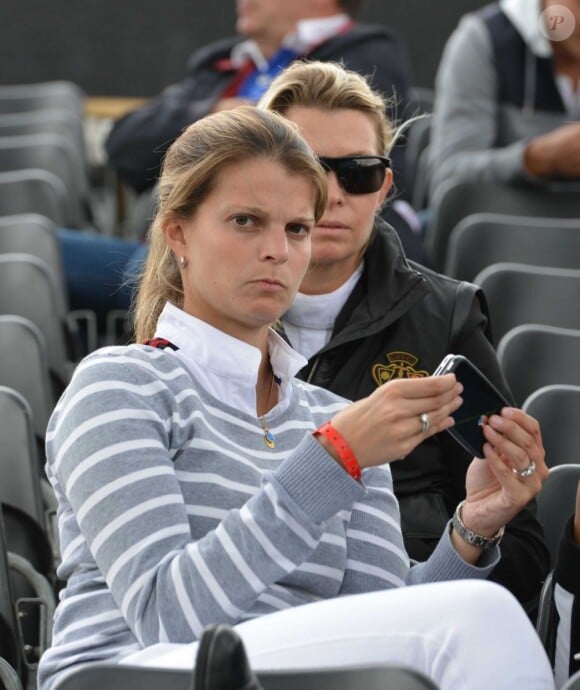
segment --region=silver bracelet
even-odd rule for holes
[[[461,518],[461,511],[466,501],[464,500],[458,504],[452,519],[452,526],[462,539],[472,546],[485,550],[491,549],[501,541],[505,531],[505,526],[502,526],[498,532],[493,537],[486,537],[475,532],[466,527]]]

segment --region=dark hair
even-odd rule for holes
[[[357,18],[362,12],[366,4],[366,0],[339,0],[338,3],[341,8],[353,18]]]
[[[176,258],[166,242],[163,229],[166,219],[176,215],[189,219],[211,192],[218,176],[225,166],[257,158],[265,158],[279,163],[288,171],[305,177],[312,185],[314,200],[314,217],[317,222],[325,211],[327,195],[326,173],[294,125],[277,114],[258,109],[252,106],[244,106],[233,110],[220,112],[201,119],[189,126],[172,144],[165,155],[160,176],[156,213],[149,231],[149,250],[135,305],[135,334],[138,342],[153,337],[156,324],[165,303],[170,302],[181,308],[183,304],[183,284]]]

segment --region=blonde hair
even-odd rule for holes
[[[296,61],[277,76],[259,102],[259,108],[285,115],[292,106],[319,108],[324,110],[351,109],[366,113],[373,123],[377,138],[378,152],[388,155],[397,137],[397,132],[386,114],[386,102],[380,94],[372,89],[364,77],[354,71],[348,70],[336,63],[315,61],[314,62]]]
[[[210,115],[190,125],[170,147],[165,155],[159,181],[155,216],[149,230],[149,248],[134,307],[134,326],[137,343],[153,337],[157,321],[164,305],[168,301],[181,308],[184,297],[181,275],[176,258],[165,241],[163,227],[165,220],[175,215],[184,218],[191,218],[213,189],[217,177],[225,166],[257,158],[265,158],[279,163],[292,174],[302,175],[311,182],[314,196],[314,215],[317,222],[324,212],[327,196],[326,174],[294,125],[276,114],[261,111],[250,105]]]

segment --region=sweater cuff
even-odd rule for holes
[[[523,180],[533,183],[537,183],[539,179],[527,172],[524,163],[525,151],[527,144],[527,140],[521,140],[502,148],[502,156],[503,178],[505,182],[515,182]]]
[[[576,596],[580,595],[580,548],[573,538],[573,517],[571,517],[566,524],[561,542],[554,572],[554,577],[557,583],[561,585],[564,589]]]
[[[363,497],[366,490],[363,484],[354,480],[339,463],[335,461],[311,434],[307,434],[289,458],[281,464],[277,470],[267,477],[277,489],[281,489],[314,523],[322,523],[341,510],[350,508],[353,503]]]
[[[443,580],[475,578],[479,579],[487,577],[500,560],[500,548],[497,546],[482,552],[477,564],[471,564],[464,561],[453,546],[451,539],[451,521],[449,521],[435,549],[427,562],[429,565],[430,579]]]

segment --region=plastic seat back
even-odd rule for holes
[[[0,137],[25,135],[29,134],[48,133],[57,134],[66,138],[74,145],[82,159],[86,162],[86,153],[83,123],[83,119],[71,110],[51,108],[18,113],[0,114]]]
[[[580,463],[580,371],[576,371],[579,385],[557,384],[545,386],[533,392],[524,402],[522,408],[540,423],[547,464],[551,467],[557,465],[573,463]],[[580,331],[577,337],[580,343]]]
[[[565,683],[560,690],[580,690],[580,671],[575,672]]]
[[[7,216],[19,214],[33,213],[48,217],[60,227],[64,227],[68,224],[69,216],[66,188],[61,179],[53,173],[43,169],[25,169],[6,172],[0,172],[0,216]]]
[[[86,227],[89,223],[86,205],[88,204],[88,184],[86,168],[78,150],[67,137],[52,133],[38,133],[16,136],[0,136],[0,172],[27,169],[43,169],[53,173],[62,181],[67,191],[68,226],[76,228]]]
[[[489,265],[501,262],[515,262],[533,265],[566,268],[580,268],[580,217],[575,219],[547,218],[501,214],[479,213],[464,218],[453,230],[449,239],[444,270],[447,275],[462,280],[473,281],[476,275]]]
[[[434,194],[431,206],[433,215],[425,236],[425,244],[438,268],[444,268],[449,237],[456,225],[464,218],[474,213],[487,212],[544,217],[580,218],[580,183],[564,183],[547,186],[524,185],[520,186],[480,181],[465,182],[452,179],[441,184]]]
[[[68,311],[68,299],[66,293],[64,272],[59,241],[56,232],[56,224],[49,218],[36,214],[19,214],[11,216],[0,216],[0,254],[21,253],[29,254],[37,257],[46,263],[55,279],[57,294],[61,302],[61,310],[64,312]]]
[[[54,276],[45,262],[28,254],[2,254],[0,258],[0,314],[21,316],[33,322],[43,335],[46,345],[51,374],[65,384],[70,377],[70,360],[67,349],[65,316],[61,310],[61,302],[58,297]]]
[[[394,665],[322,670],[312,670],[269,672],[258,673],[258,679],[264,690],[320,690],[325,687],[334,690],[384,690],[389,687],[398,690],[437,690],[437,686],[431,680],[412,670]],[[163,669],[125,665],[126,664],[90,663],[84,665],[66,676],[55,686],[55,690],[126,690],[132,688],[143,690],[157,690],[162,687],[166,690],[191,690],[193,686],[192,672],[188,670]]]
[[[56,402],[56,396],[52,389],[50,371],[45,342],[41,332],[30,320],[14,315],[0,315],[0,351],[3,355],[0,359],[0,385],[14,389],[23,396],[30,406],[33,419],[33,426],[38,445],[42,446],[49,417]]]
[[[555,642],[557,627],[557,611],[554,599],[554,586],[553,569],[548,574],[541,589],[536,620],[536,631],[552,663],[554,662]]]
[[[32,424],[32,413],[26,400],[17,392],[4,386],[0,386],[0,436],[2,440],[0,447],[0,502],[14,506],[27,514],[39,524],[43,524],[44,518],[40,492],[40,484],[39,461],[37,456]]]
[[[562,328],[537,324],[526,324],[513,328],[504,335],[499,343],[497,350],[498,359],[509,386],[518,404],[522,405],[528,396],[541,387],[553,384],[565,384],[580,385],[580,330]]]
[[[526,324],[540,324],[573,329],[580,329],[580,309],[578,303],[580,292],[580,269],[566,269],[510,263],[500,263],[489,266],[479,273],[474,280],[482,289],[487,299],[491,318],[491,332],[496,346],[506,332],[519,325]]]
[[[424,165],[425,154],[429,145],[431,123],[432,115],[428,113],[410,123],[406,132],[405,160],[406,184],[407,188],[410,192],[411,204],[418,211],[427,205],[427,190]]]
[[[0,513],[0,657],[6,661],[15,672],[17,677],[21,680],[23,672],[23,666],[20,652],[21,648],[21,641],[14,603],[8,559],[8,551],[6,541],[4,524]],[[2,680],[6,686],[5,675],[10,676],[10,672],[2,674]]]
[[[54,109],[64,109],[70,111],[79,117],[83,116],[85,95],[81,88],[73,82],[65,80],[54,80],[35,83],[4,85],[0,85],[0,113],[23,113],[37,110]]]
[[[580,481],[580,463],[578,464],[564,464],[549,468],[549,475],[536,498],[537,506],[537,518],[543,528],[546,544],[550,552],[552,563],[555,563],[559,545],[566,523],[575,510],[575,505],[578,482]]]

